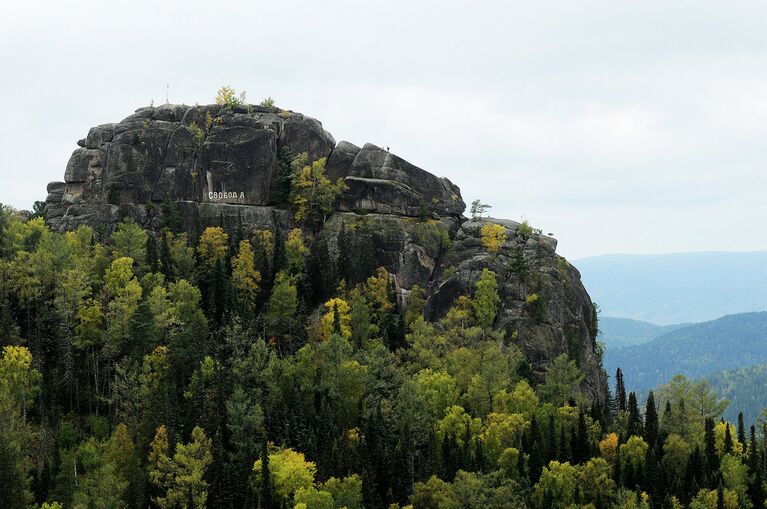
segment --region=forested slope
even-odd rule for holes
[[[621,382],[610,398],[596,338],[596,313],[574,267],[555,253],[556,242],[525,223],[460,215],[463,205],[458,188],[377,147],[335,143],[313,119],[279,109],[234,103],[211,106],[144,108],[122,122],[93,128],[69,161],[64,182],[51,184],[42,217],[0,208],[0,507],[355,508],[661,507],[762,506],[766,450],[755,431],[718,421],[725,406],[707,387],[678,381],[663,393],[662,404],[642,403]],[[240,177],[250,186],[242,195],[230,190]]]
[[[645,391],[669,380],[679,372],[691,378],[700,378],[721,370],[741,368],[767,362],[767,312],[729,315],[713,321],[690,325],[671,332],[646,343],[614,350],[608,349],[605,355],[605,365],[609,372],[621,367],[628,384],[640,391]]]

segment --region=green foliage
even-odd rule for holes
[[[546,372],[545,381],[540,390],[545,400],[557,405],[563,405],[571,398],[577,398],[580,394],[580,385],[584,378],[584,376],[573,360],[569,360],[568,356],[564,354],[555,358]]]
[[[515,249],[501,277],[486,269],[479,276],[472,295],[457,295],[451,309],[437,322],[426,321],[426,292],[417,285],[402,293],[402,281],[377,264],[375,248],[381,218],[342,218],[320,233],[296,229],[284,237],[270,230],[256,230],[250,238],[215,227],[202,231],[197,248],[169,224],[151,236],[129,221],[99,241],[90,227],[63,234],[49,231],[40,218],[24,221],[0,207],[0,477],[1,507],[101,507],[388,507],[560,507],[758,507],[763,498],[765,445],[760,424],[749,437],[745,425],[720,421],[727,404],[708,385],[677,376],[641,404],[617,372],[616,402],[591,400],[593,391],[576,361],[590,352],[580,351],[576,327],[595,325],[591,315],[562,328],[562,355],[545,364],[526,358],[521,348],[542,338],[529,334],[532,301],[502,317],[510,336],[496,330],[501,293],[515,293],[510,276],[519,278],[519,298],[542,295],[543,284],[528,296],[525,286],[534,283],[522,249]],[[409,221],[403,234],[444,255],[446,231],[437,221]]]
[[[269,96],[261,101],[258,106],[264,107],[271,108],[275,106],[275,100],[271,97]]]
[[[623,368],[626,379],[631,381],[636,391],[645,392],[667,381],[680,372],[691,379],[705,378],[718,371],[736,369],[757,364],[767,357],[767,349],[763,332],[767,327],[767,312],[761,312],[726,316],[713,321],[689,325],[669,331],[651,342],[619,349],[608,349],[605,356],[605,364],[610,372],[619,366]],[[733,340],[737,340],[738,348],[731,348]]]
[[[495,320],[500,300],[495,273],[487,269],[483,269],[482,273],[476,285],[476,290],[474,298],[474,309],[475,315],[480,326],[486,329],[492,326]]]
[[[238,96],[234,89],[225,85],[218,90],[215,100],[216,104],[229,107],[239,107],[244,106],[246,93],[243,90]]]
[[[281,448],[269,453],[269,470],[271,474],[271,483],[278,497],[285,503],[289,503],[299,491],[313,488],[316,470],[316,464],[306,461],[303,454],[288,448]],[[258,487],[263,483],[262,470],[262,459],[255,461],[253,468],[255,479],[255,483]]]
[[[204,133],[202,129],[196,122],[191,122],[187,127],[192,135],[197,144],[199,145],[203,142]]]
[[[532,293],[525,298],[525,307],[529,314],[536,322],[540,323],[546,320],[547,307],[545,300],[542,296],[537,293]]]
[[[491,255],[495,255],[507,240],[507,237],[505,233],[505,228],[501,225],[493,223],[486,223],[481,230],[481,242],[483,246]]]
[[[326,158],[322,158],[310,164],[306,164],[292,174],[290,200],[295,212],[296,221],[317,225],[324,222],[327,216],[332,211],[332,206],[336,199],[347,187],[343,180],[339,178],[334,184],[325,175]],[[294,159],[294,165],[301,164],[302,159]]]
[[[492,208],[490,205],[481,203],[481,200],[477,199],[471,203],[470,212],[472,219],[476,220],[481,219],[482,214],[483,214],[488,210],[486,209]]]
[[[150,446],[148,461],[148,470],[149,480],[159,495],[152,500],[160,508],[172,508],[181,506],[192,508],[205,508],[208,495],[208,484],[205,479],[206,470],[212,461],[211,448],[211,442],[200,427],[195,427],[192,431],[192,439],[188,444],[178,443],[175,448],[175,453],[171,458],[169,450],[167,435],[165,427],[159,427]]]

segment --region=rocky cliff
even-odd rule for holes
[[[338,142],[314,118],[276,108],[167,105],[140,109],[120,122],[93,127],[69,159],[63,181],[49,183],[45,218],[51,229],[66,231],[88,223],[101,233],[111,232],[119,221],[129,218],[151,230],[160,227],[163,201],[177,204],[183,228],[192,234],[204,226],[219,225],[232,229],[241,224],[246,231],[267,228],[283,234],[295,227],[292,212],[280,206],[275,187],[283,153],[307,153],[310,160],[327,157],[326,174],[332,179],[342,178],[348,187],[335,204],[335,209],[315,238],[325,238],[332,249],[342,226],[354,229],[357,223],[364,222],[372,233],[376,262],[394,274],[399,295],[404,296],[416,284],[428,291],[427,319],[441,318],[459,294],[471,294],[482,269],[489,268],[497,274],[503,307],[494,327],[504,330],[507,340],[519,343],[538,378],[552,359],[564,353],[577,360],[586,375],[583,390],[601,400],[604,396],[605,375],[595,348],[596,322],[593,304],[581,283],[578,271],[555,253],[556,240],[520,227],[518,222],[490,219],[475,221],[462,216],[465,206],[457,186],[369,143],[360,148],[346,141]],[[503,226],[508,239],[496,255],[490,255],[480,242],[480,229],[488,220]],[[513,254],[521,253],[531,273],[523,279],[506,269]],[[534,281],[539,304],[534,308],[528,300],[530,281]]]

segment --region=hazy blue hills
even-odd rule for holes
[[[593,301],[599,305],[604,316],[623,317],[660,324],[700,322],[730,314],[767,310],[767,251],[753,252],[710,252],[657,255],[606,255],[581,259],[574,262],[581,273],[583,282]]]
[[[627,389],[643,392],[669,380],[679,372],[691,378],[701,378],[723,370],[731,370],[767,363],[767,311],[730,315],[711,321],[688,325],[664,334],[643,344],[611,349],[607,348],[604,358],[604,365],[609,375],[613,376],[617,367],[622,368]]]
[[[730,420],[735,421],[739,411],[743,411],[746,422],[752,423],[756,421],[763,409],[767,408],[767,365],[763,364],[739,369],[718,372],[706,377],[720,396],[729,400],[730,404],[725,413],[725,417]]]
[[[664,326],[660,326],[649,322],[624,318],[599,316],[599,334],[598,339],[604,343],[608,349],[615,349],[645,343],[674,330],[687,326],[689,324],[677,324]]]

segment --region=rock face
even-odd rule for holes
[[[94,127],[80,140],[66,167],[63,182],[50,182],[46,202],[46,221],[53,230],[66,231],[88,223],[99,234],[109,234],[121,220],[130,219],[151,230],[157,229],[162,218],[162,202],[169,200],[178,207],[183,228],[191,234],[206,226],[222,225],[232,230],[240,224],[247,231],[267,228],[283,235],[295,226],[292,211],[279,206],[274,186],[286,148],[294,155],[306,152],[310,161],[327,158],[326,173],[332,180],[343,179],[348,188],[339,198],[332,213],[315,237],[324,237],[332,249],[341,228],[352,229],[363,222],[372,233],[376,264],[386,267],[394,275],[398,293],[403,297],[416,284],[428,291],[427,318],[436,320],[445,314],[459,294],[471,294],[484,267],[496,272],[502,302],[495,328],[504,330],[507,341],[516,342],[526,355],[536,377],[541,377],[550,360],[564,353],[577,361],[586,375],[583,389],[595,399],[604,399],[606,379],[596,348],[596,322],[594,308],[575,268],[555,253],[556,240],[521,228],[517,222],[498,220],[469,220],[462,216],[465,206],[458,187],[370,143],[360,147],[344,141],[337,144],[319,121],[298,113],[257,106],[240,107],[165,105],[155,108],[142,108],[118,123]],[[481,246],[480,229],[489,221],[503,225],[508,240],[494,256]],[[508,270],[510,258],[521,250],[529,274],[522,278]],[[542,305],[527,302],[533,285]]]

